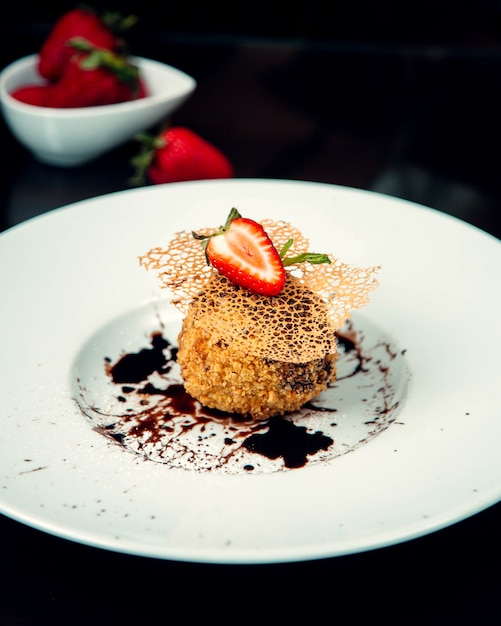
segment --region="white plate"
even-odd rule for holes
[[[70,540],[126,553],[199,562],[240,563],[286,562],[353,553],[409,540],[454,523],[499,501],[501,493],[501,440],[500,329],[501,299],[497,283],[501,268],[501,242],[480,231],[436,211],[382,195],[322,184],[282,181],[234,180],[172,184],[111,194],[57,210],[13,228],[0,236],[2,323],[0,330],[1,437],[0,442],[0,512],[21,522]],[[326,452],[313,453],[294,468],[255,452],[220,449],[224,420],[215,419],[205,430],[191,425],[178,453],[165,456],[158,449],[132,437],[132,446],[110,424],[135,412],[135,393],[113,384],[105,366],[149,346],[155,331],[175,342],[180,316],[171,308],[154,275],[141,268],[136,257],[169,240],[174,231],[221,224],[232,205],[249,217],[287,219],[308,235],[315,251],[329,252],[358,267],[381,264],[380,285],[368,306],[353,317],[367,367],[364,374],[341,380],[324,402],[332,411],[311,411],[312,437],[319,428],[333,439]],[[352,352],[342,357],[345,376],[356,364]],[[164,397],[157,394],[151,401],[161,408]],[[244,442],[237,424],[235,442]],[[218,463],[218,457],[238,460]]]

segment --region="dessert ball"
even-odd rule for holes
[[[297,410],[328,387],[336,375],[336,348],[335,333],[328,321],[327,308],[323,300],[301,282],[290,275],[282,293],[273,297],[261,296],[239,287],[220,275],[214,274],[206,286],[191,302],[179,336],[178,361],[186,390],[205,406],[226,412],[235,413],[259,420]]]

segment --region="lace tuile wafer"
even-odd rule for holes
[[[278,296],[260,296],[232,284],[207,263],[202,247],[188,230],[176,234],[166,248],[156,247],[139,257],[140,265],[146,269],[156,271],[162,287],[172,292],[172,302],[185,316],[189,310],[207,330],[235,347],[260,358],[299,363],[316,359],[336,350],[334,334],[350,316],[351,312],[368,304],[371,292],[378,287],[377,273],[380,267],[359,268],[345,264],[330,255],[331,264],[315,265],[304,263],[289,266],[286,287]],[[289,240],[294,240],[287,256],[295,256],[309,251],[309,240],[295,227],[285,221],[263,220],[261,224],[278,250]],[[212,227],[197,230],[198,234],[209,234],[215,231]]]

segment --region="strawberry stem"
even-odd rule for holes
[[[166,141],[160,135],[156,136],[149,133],[137,133],[134,138],[142,145],[140,151],[129,161],[134,170],[134,174],[129,180],[129,184],[133,186],[140,186],[146,184],[147,180],[147,172],[155,156],[156,150],[166,145]]]
[[[100,17],[103,22],[110,30],[116,34],[120,34],[131,29],[131,28],[137,24],[138,20],[138,16],[132,15],[124,16],[118,12],[111,11],[103,13]]]
[[[205,249],[209,239],[215,236],[223,234],[229,229],[233,220],[242,216],[241,215],[236,208],[232,208],[228,216],[224,226],[220,226],[219,230],[213,233],[207,235],[205,234],[201,235],[192,230],[192,236],[197,240],[201,241],[204,248]]]
[[[241,216],[241,215],[237,209],[233,207],[230,212],[226,221],[225,226],[221,228],[220,232],[223,232],[229,229],[231,223],[234,219],[242,217]]]

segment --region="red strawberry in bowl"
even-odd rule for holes
[[[132,164],[135,169],[135,174],[131,180],[132,184],[138,185],[143,184],[148,180],[155,184],[204,179],[232,178],[233,174],[233,166],[226,156],[212,144],[188,128],[182,127],[170,127],[155,136],[144,134],[137,137],[142,144],[142,148],[138,155],[132,160]]]
[[[69,108],[108,105],[131,100],[146,96],[146,88],[140,79],[138,68],[125,57],[108,50],[100,49],[93,47],[84,40],[74,39],[71,43],[74,52],[59,80],[51,86],[51,90],[46,105],[58,108]]]
[[[16,99],[27,104],[38,106],[48,106],[48,102],[50,95],[50,85],[44,85],[34,84],[20,87],[11,92],[11,96]]]
[[[136,21],[134,17],[123,18],[119,15],[114,13],[101,16],[90,9],[84,8],[76,8],[65,13],[57,21],[41,47],[38,66],[39,74],[50,81],[54,81],[60,78],[66,65],[74,52],[68,45],[69,41],[76,37],[83,38],[91,44],[99,48],[117,51],[123,43],[116,33],[125,30]]]

